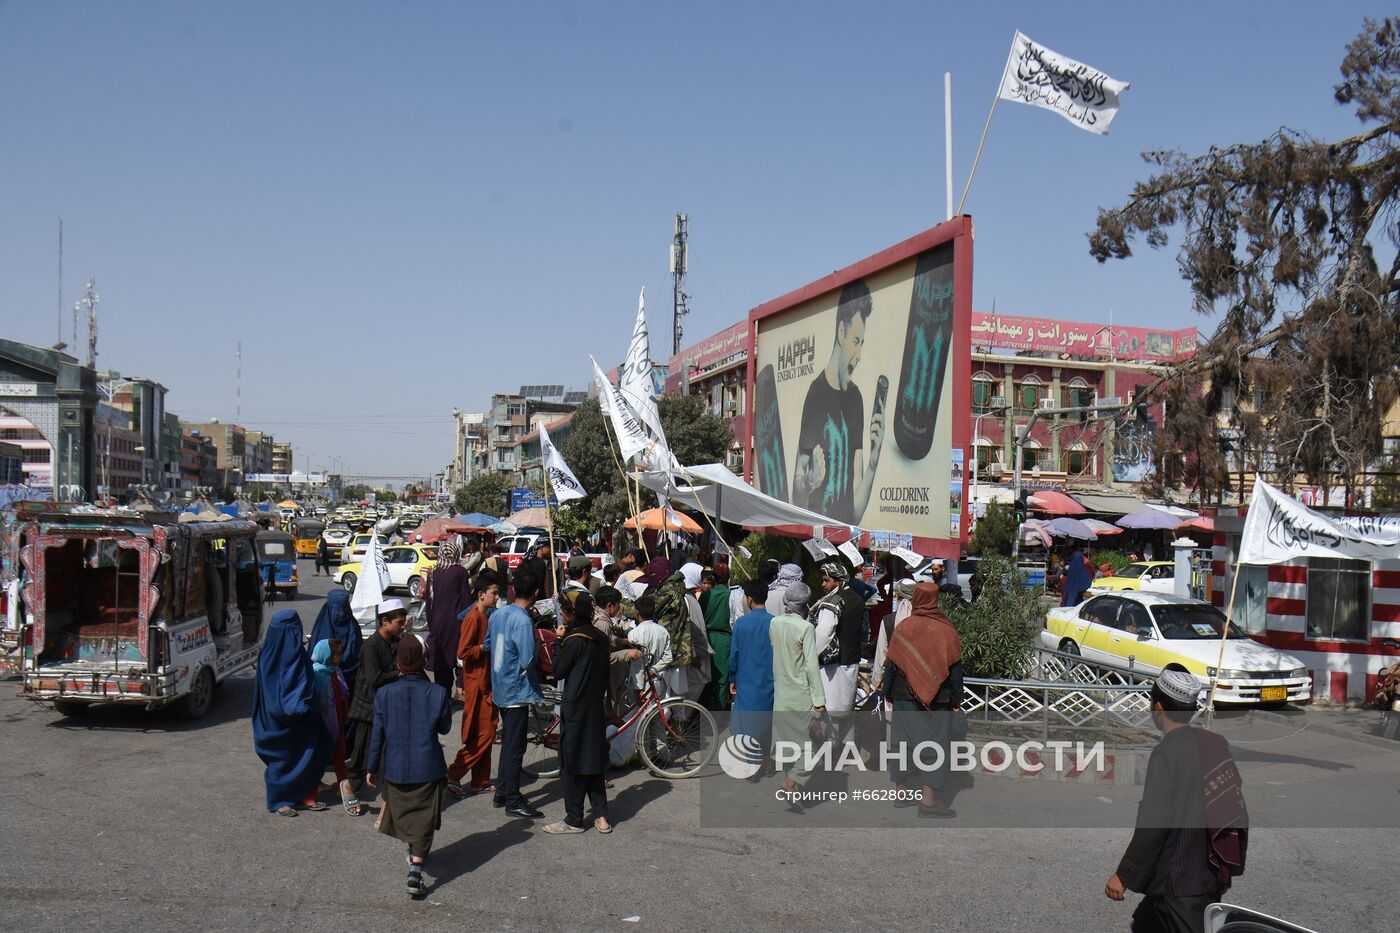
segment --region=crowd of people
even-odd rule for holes
[[[400,599],[387,599],[378,606],[375,631],[364,638],[345,591],[332,590],[306,638],[297,612],[286,608],[272,616],[257,668],[253,718],[254,746],[265,765],[266,807],[283,818],[330,808],[321,796],[335,791],[348,814],[362,815],[367,787],[381,797],[376,828],[404,843],[408,894],[426,894],[423,872],[447,799],[486,795],[511,818],[538,820],[545,815],[526,794],[523,766],[533,705],[557,702],[563,817],[542,826],[546,834],[612,833],[608,806],[609,728],[653,681],[670,695],[731,712],[730,731],[771,752],[775,742],[845,742],[853,736],[863,650],[874,641],[871,677],[863,686],[887,703],[888,742],[912,746],[952,742],[963,691],[962,641],[939,601],[957,591],[954,585],[903,578],[890,587],[891,610],[871,627],[868,608],[882,600],[839,558],[820,563],[815,593],[798,564],[768,561],[743,585],[729,587],[721,569],[635,551],[596,574],[590,557],[575,553],[557,568],[542,549],[512,571],[490,550],[465,563],[460,546],[445,543],[425,590],[426,638],[407,631],[408,609]],[[1141,909],[1163,923],[1228,885],[1229,876],[1215,871],[1213,885],[1163,874],[1187,865],[1205,880],[1198,854],[1216,849],[1166,834],[1140,828],[1105,893],[1116,899],[1128,888],[1152,894]],[[891,773],[893,806],[914,808],[919,817],[951,820],[948,757],[899,756]],[[1174,755],[1198,756],[1187,765],[1234,768],[1227,747],[1201,737],[1199,747],[1175,737],[1151,766],[1143,806],[1161,808],[1163,794],[1182,793]],[[781,775],[776,799],[792,813],[806,813],[814,796],[801,793],[814,777],[809,759],[780,762],[769,754],[749,779]],[[1186,722],[1191,685],[1165,677],[1151,698],[1166,735]],[[439,738],[451,730],[455,707],[461,706],[460,744],[449,760]],[[547,702],[543,685],[551,679],[559,686]],[[1088,585],[1072,572],[1066,586]],[[492,755],[500,737],[494,781]]]

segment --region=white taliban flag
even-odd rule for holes
[[[1276,564],[1300,557],[1346,558],[1371,561],[1394,559],[1400,552],[1400,529],[1391,516],[1354,517],[1338,520],[1309,508],[1256,477],[1237,560],[1241,564]]]
[[[640,293],[638,311],[634,329],[620,377],[619,391],[624,400],[638,418],[658,437],[665,440],[655,400],[649,352],[649,340],[645,312],[645,288]]]
[[[377,615],[378,606],[382,602],[390,580],[383,551],[377,534],[371,534],[365,554],[361,561],[350,603],[353,615],[361,622],[373,621]]]
[[[552,443],[545,426],[541,424],[539,429],[543,468],[557,499],[561,502],[585,497],[587,493],[570,469],[562,456]]]
[[[1099,70],[1049,50],[1017,31],[997,97],[1052,110],[1082,129],[1099,134],[1106,134],[1119,106],[1119,95],[1131,86],[1126,82],[1116,80]]]
[[[639,453],[647,448],[650,443],[644,429],[633,411],[621,396],[618,389],[603,372],[595,360],[590,357],[600,389],[600,405],[604,413],[610,420],[617,439],[623,462],[628,462]]]

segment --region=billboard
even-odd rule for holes
[[[913,549],[930,556],[956,557],[967,528],[964,457],[970,431],[971,218],[961,216],[749,312],[755,347],[749,366],[752,435],[749,462],[750,482],[766,493],[870,533],[873,539],[912,541]]]
[[[1193,356],[1197,350],[1198,333],[1195,327],[1173,330],[1061,321],[1054,319],[973,312],[971,330],[974,346],[1133,360],[1169,361]]]

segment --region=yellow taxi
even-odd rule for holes
[[[383,547],[385,564],[389,577],[389,588],[401,588],[407,590],[411,598],[420,598],[428,576],[436,564],[439,552],[437,545],[397,545]],[[357,560],[340,565],[333,579],[348,592],[353,593],[356,581],[361,572],[362,561]]]
[[[1169,561],[1144,561],[1129,564],[1113,575],[1093,580],[1089,589],[1096,591],[1119,591],[1138,590],[1169,593],[1174,592],[1174,563]]]
[[[1280,704],[1310,700],[1313,680],[1301,660],[1250,638],[1213,605],[1190,597],[1148,592],[1120,591],[1095,594],[1077,606],[1049,609],[1040,638],[1042,646],[1113,667],[1127,667],[1154,676],[1167,668],[1194,674],[1205,690],[1213,677],[1217,682],[1216,704]],[[1222,661],[1222,633],[1228,623]]]

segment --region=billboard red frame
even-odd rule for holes
[[[941,245],[953,242],[953,340],[949,351],[952,355],[951,449],[964,451],[959,533],[955,538],[914,535],[909,545],[920,554],[940,558],[959,558],[968,533],[968,513],[966,465],[970,464],[971,400],[972,242],[972,217],[963,214],[754,308],[748,314],[749,353],[746,376],[746,408],[750,430],[745,440],[745,479],[754,483],[755,385],[759,359],[759,322],[784,312]],[[847,535],[833,527],[825,533],[835,541]],[[863,543],[873,543],[868,534]],[[931,516],[930,521],[945,521]]]

